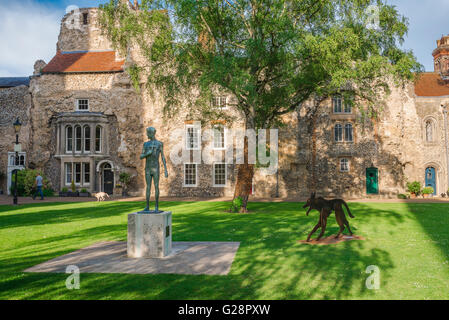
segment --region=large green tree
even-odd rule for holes
[[[113,0],[102,6],[102,24],[115,45],[124,51],[130,44],[136,44],[141,48],[146,60],[145,65],[131,66],[128,71],[136,82],[142,77],[146,77],[150,88],[156,88],[165,95],[165,114],[173,114],[181,103],[183,97],[195,87],[200,92],[193,102],[192,107],[209,116],[215,112],[208,107],[213,90],[219,88],[233,94],[239,102],[235,107],[242,113],[246,129],[271,128],[279,125],[283,115],[299,109],[304,102],[315,97],[322,99],[333,94],[341,94],[355,103],[364,112],[374,114],[382,106],[381,102],[392,84],[397,85],[413,79],[415,73],[421,69],[412,53],[399,48],[408,29],[407,20],[399,14],[395,7],[388,5],[381,0],[141,0],[138,8],[128,5],[126,1]],[[255,166],[246,163],[239,166],[235,193],[235,197],[241,196],[244,200],[243,210],[245,210]]]

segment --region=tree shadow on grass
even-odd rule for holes
[[[438,248],[445,258],[445,259],[449,259],[449,234],[448,230],[449,222],[449,204],[428,204],[410,203],[406,203],[407,207],[410,212],[421,226],[427,235],[432,241],[433,245]],[[416,239],[423,241],[427,239]]]
[[[55,224],[79,221],[85,221],[89,219],[95,219],[111,217],[139,211],[143,210],[144,202],[104,202],[100,203],[94,202],[85,202],[81,203],[62,203],[31,205],[25,205],[19,209],[23,211],[19,213],[9,213],[17,208],[10,205],[11,211],[5,205],[0,212],[0,229],[47,224]],[[182,202],[167,202],[166,205],[171,208],[182,205]],[[1,214],[2,211],[7,214]]]
[[[119,219],[109,223],[107,219],[98,226],[51,236],[46,238],[26,241],[2,253],[0,264],[6,279],[0,283],[0,292],[6,290],[29,299],[244,299],[346,299],[356,297],[369,298],[375,294],[365,288],[365,282],[368,275],[364,272],[369,265],[376,265],[383,270],[382,281],[388,281],[389,272],[394,266],[387,251],[370,247],[367,242],[348,242],[330,246],[311,246],[299,244],[297,240],[303,240],[316,222],[318,215],[306,217],[300,203],[260,204],[250,204],[249,209],[255,214],[228,214],[223,212],[228,203],[165,203],[166,210],[173,210],[173,241],[237,241],[241,243],[228,276],[150,275],[101,274],[81,274],[82,291],[76,292],[65,289],[66,275],[42,274],[22,274],[24,269],[100,241],[126,239],[126,212],[132,211],[136,204],[122,203],[105,205],[104,212],[95,211],[90,213],[68,210],[69,219],[58,221],[52,216],[62,214],[49,211],[41,217],[41,223],[66,223],[81,219],[90,219],[100,216],[124,215]],[[372,223],[381,216],[386,223],[400,224],[401,216],[387,210],[381,211],[362,204],[350,204],[358,218],[361,235],[365,223]],[[326,236],[337,231],[335,218],[331,217]],[[23,221],[29,227],[38,221]]]

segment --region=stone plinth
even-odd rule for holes
[[[127,250],[128,257],[133,258],[139,258],[143,257],[152,258],[162,258],[170,255],[172,248],[172,212],[163,212],[158,214],[134,213],[128,215],[128,227]]]

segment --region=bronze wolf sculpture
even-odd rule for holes
[[[350,228],[348,220],[346,218],[343,208],[345,206],[349,216],[352,218],[354,218],[346,202],[342,199],[326,200],[322,197],[316,198],[316,194],[312,193],[311,197],[307,201],[303,208],[309,208],[306,215],[309,215],[310,211],[314,209],[318,210],[320,213],[320,218],[318,224],[314,228],[310,234],[308,235],[307,242],[309,242],[312,235],[321,227],[321,232],[317,240],[320,240],[323,236],[325,232],[326,227],[328,218],[333,211],[335,211],[336,220],[340,228],[338,233],[336,237],[334,237],[338,239],[344,230],[346,226],[352,237],[353,233]]]

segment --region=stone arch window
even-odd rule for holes
[[[103,146],[102,140],[103,132],[103,128],[99,125],[96,126],[95,135],[95,152],[99,152],[98,153],[102,152]]]
[[[9,159],[9,164],[10,166],[14,166],[15,164],[15,156],[13,155],[11,155]]]
[[[70,126],[66,126],[66,152],[68,153],[73,151],[73,127],[69,125]]]
[[[435,136],[434,131],[434,122],[430,119],[428,119],[425,123],[425,141],[428,142],[432,142],[436,141],[434,139]]]
[[[334,136],[335,142],[342,142],[343,140],[343,128],[341,124],[336,124],[334,128]]]
[[[25,165],[25,157],[24,155],[20,155],[19,160],[19,161],[18,165],[23,166]]]
[[[348,142],[353,142],[353,125],[349,123],[345,125],[345,141]]]
[[[75,152],[80,153],[82,149],[82,129],[80,125],[76,125],[74,129],[75,133]]]
[[[90,153],[91,145],[91,130],[90,126],[86,125],[83,127],[84,135],[84,152],[86,153]]]

